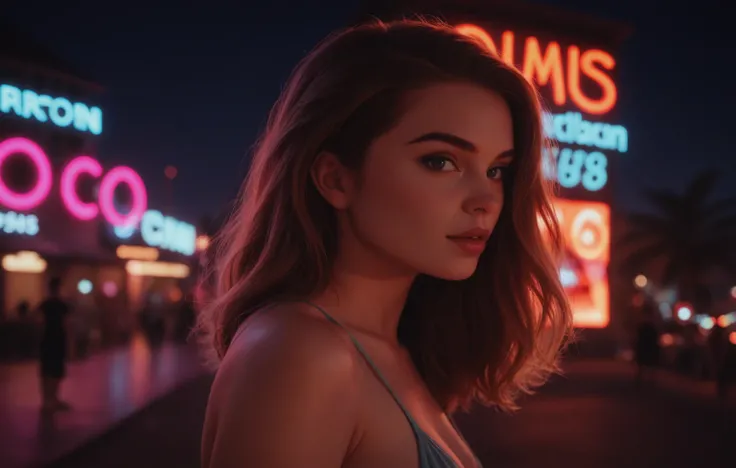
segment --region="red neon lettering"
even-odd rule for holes
[[[565,104],[566,100],[565,84],[560,45],[554,41],[548,44],[544,54],[542,54],[538,39],[534,37],[528,37],[525,44],[524,57],[522,72],[527,79],[535,82],[542,86],[547,85],[551,79],[551,84],[553,92],[553,102],[560,106]]]
[[[574,45],[567,47],[567,64],[566,71],[563,62],[563,55],[560,45],[554,41],[549,43],[543,52],[538,39],[530,35],[525,41],[521,69],[525,77],[541,87],[551,85],[553,102],[558,106],[566,105],[568,97],[582,111],[595,115],[607,114],[617,103],[617,89],[613,79],[606,72],[615,69],[615,61],[611,55],[599,49],[589,49],[581,53],[580,48]],[[492,53],[498,56],[499,54],[496,44],[486,30],[472,24],[462,24],[456,27],[457,31],[478,41]],[[504,31],[502,37],[500,58],[509,65],[516,66],[514,54],[515,36],[512,31]],[[588,96],[581,90],[581,74],[594,82],[601,88],[601,97],[596,99]]]
[[[499,55],[496,45],[488,33],[483,29],[475,25],[469,24],[463,24],[456,27],[457,31],[478,41],[495,55]],[[505,62],[512,65],[515,63],[514,48],[515,40],[514,33],[510,31],[505,31],[502,35],[501,48],[502,46],[500,57]]]
[[[490,51],[495,55],[498,55],[498,51],[496,46],[489,34],[483,29],[477,26],[470,24],[462,24],[455,27],[456,31],[468,37],[475,39],[481,43]]]
[[[609,76],[595,66],[596,63],[608,70],[612,70],[615,66],[615,61],[611,55],[603,51],[594,49],[587,50],[580,56],[580,49],[574,45],[568,48],[568,89],[572,100],[583,110],[591,114],[598,115],[605,114],[613,108],[617,101],[617,89],[615,84]],[[601,86],[602,94],[600,99],[589,99],[580,88],[580,71]]]
[[[515,62],[514,48],[515,42],[515,37],[513,32],[509,31],[505,31],[502,35],[502,46],[501,59],[505,62],[509,64],[514,64]]]

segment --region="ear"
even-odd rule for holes
[[[321,152],[317,157],[312,166],[310,175],[315,186],[318,191],[327,202],[336,209],[343,210],[348,208],[354,192],[355,184],[355,173],[343,165],[333,153],[325,152]]]

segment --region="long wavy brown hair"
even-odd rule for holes
[[[344,30],[327,38],[299,63],[271,113],[264,133],[257,146],[235,210],[215,241],[217,250],[212,271],[216,288],[212,301],[199,316],[199,329],[218,358],[223,358],[239,325],[253,312],[273,302],[305,299],[324,290],[330,282],[331,267],[338,251],[336,214],[314,187],[309,173],[317,155],[324,150],[334,153],[346,167],[359,169],[370,143],[395,124],[403,112],[406,92],[442,82],[471,82],[500,94],[508,104],[512,117],[516,158],[504,185],[505,201],[500,218],[472,277],[462,281],[449,281],[423,275],[416,277],[400,320],[399,340],[409,351],[416,366],[436,400],[444,409],[467,408],[473,401],[512,410],[517,396],[541,384],[557,367],[557,359],[571,331],[571,311],[558,276],[556,260],[562,240],[551,200],[551,186],[542,175],[543,139],[540,104],[535,88],[515,69],[502,62],[474,40],[437,21],[407,20],[385,23],[378,21]]]

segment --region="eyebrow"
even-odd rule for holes
[[[430,141],[437,141],[447,143],[464,151],[469,152],[477,153],[478,151],[477,147],[471,142],[453,134],[442,132],[431,132],[422,135],[408,142],[407,144],[413,144]],[[513,159],[515,155],[514,149],[509,149],[502,152],[497,156],[496,160],[503,159]]]
[[[516,154],[514,150],[513,149],[509,149],[509,150],[504,151],[499,154],[496,159],[496,161],[503,160],[512,160],[514,159]]]
[[[477,148],[473,143],[453,134],[441,132],[431,132],[422,135],[408,142],[408,144],[413,144],[430,141],[437,141],[446,143],[468,152],[477,152]]]

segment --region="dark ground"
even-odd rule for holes
[[[633,387],[628,370],[620,365],[575,364],[564,378],[556,378],[537,395],[527,398],[519,412],[509,416],[488,410],[479,410],[467,415],[458,415],[458,422],[486,468],[510,467],[517,468],[535,467],[556,468],[662,467],[673,468],[736,467],[736,412],[733,405],[726,409],[703,395],[688,395],[659,383],[637,392]],[[203,376],[142,411],[110,433],[58,462],[54,467],[157,468],[167,467],[198,468],[200,430],[210,378]]]

